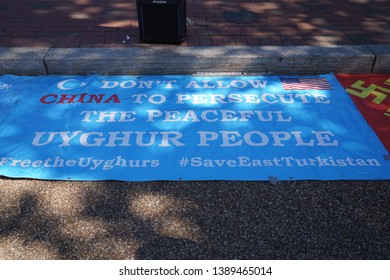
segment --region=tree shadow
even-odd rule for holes
[[[225,181],[124,183],[112,181],[102,182],[49,182],[43,181],[0,179],[0,243],[0,258],[21,259],[261,259],[388,259],[389,236],[387,231],[389,220],[390,182],[386,181],[283,182],[274,187],[265,182]],[[347,37],[353,42],[369,43],[382,42],[378,39],[370,38],[374,20],[378,20],[380,29],[388,23],[383,10],[370,5],[370,1],[349,6],[350,1],[339,1],[336,11],[330,1],[297,1],[292,5],[283,2],[233,1],[189,1],[189,17],[195,17],[195,24],[189,29],[188,45],[218,45],[217,39],[223,45],[260,45],[287,44],[320,44],[319,40],[307,41],[302,36],[323,36],[326,44],[331,36],[334,44],[344,43],[343,22],[364,8],[368,20],[355,19],[353,29]],[[1,45],[14,46],[80,47],[93,46],[120,46],[126,33],[137,37],[136,11],[134,3],[119,1],[76,0],[71,2],[55,1],[10,1],[1,0],[1,10],[10,12],[1,19],[15,22],[13,31],[0,25]],[[252,10],[259,14],[259,20],[251,26],[226,24],[222,12],[233,8]],[[254,42],[238,39],[240,30],[252,31]],[[326,15],[339,14],[339,24],[332,23]],[[163,52],[155,52],[150,63],[156,65]],[[204,12],[198,15],[190,11],[196,7]],[[97,38],[102,41],[95,45]]]
[[[58,229],[61,225],[59,219],[49,213],[40,213],[39,205],[39,197],[35,194],[26,190],[20,195],[19,202],[19,209],[17,210],[6,218],[2,215],[0,218],[0,237],[10,237],[17,236],[20,246],[24,248],[19,253],[23,253],[23,251],[27,251],[27,258],[35,255],[34,252],[30,252],[30,250],[34,251],[36,248],[38,253],[35,258],[40,259],[50,258],[54,255],[60,259],[71,259],[75,258],[76,241],[68,238],[62,238],[61,234],[59,234]],[[37,244],[43,244],[49,249],[43,251],[41,246],[37,246]],[[3,258],[7,256],[1,254]]]
[[[278,182],[274,187],[265,182],[221,181],[187,182],[157,182],[131,183],[110,181],[100,182],[54,182],[1,179],[2,191],[0,230],[0,258],[7,259],[162,259],[314,259],[388,259],[388,241],[389,210],[387,206],[390,196],[389,181],[335,181],[331,182],[311,181]]]
[[[325,0],[315,1],[247,1],[227,0],[229,1],[189,3],[189,11],[193,5],[203,6],[204,10],[203,14],[198,13],[194,20],[198,22],[189,35],[203,34],[204,39],[199,35],[200,44],[209,45],[254,46],[275,45],[353,45],[376,44],[390,44],[388,30],[390,23],[388,16],[390,9],[383,0],[366,1],[358,0],[329,1]],[[259,19],[249,24],[238,24],[227,21],[223,16],[224,12],[232,11],[245,10],[255,13]],[[202,9],[194,8],[198,11]]]
[[[187,16],[190,22],[184,46],[230,46],[307,45],[390,44],[388,35],[390,10],[383,0],[366,1],[356,0],[331,1],[324,0],[316,1],[267,1],[247,0],[203,1],[187,0]],[[2,0],[0,12],[0,46],[80,47],[121,47],[136,46],[140,44],[139,40],[136,1],[115,0],[111,1],[94,0],[52,1],[42,0],[36,1],[20,0],[16,1]],[[230,22],[224,18],[224,12],[237,10],[247,10],[255,13],[259,19],[252,23],[240,24]]]
[[[186,239],[180,238],[162,237],[160,236],[143,245],[137,250],[136,254],[138,259],[145,260],[199,260],[206,259],[208,260],[213,259],[213,256],[202,246],[196,242]]]
[[[163,183],[159,182],[146,183],[100,182],[97,188],[84,193],[82,199],[86,202],[81,213],[82,217],[102,220],[111,225],[110,230],[111,238],[125,240],[129,238],[135,240],[138,246],[132,254],[136,259],[207,259],[212,258],[205,246],[198,228],[193,210],[197,206],[187,199],[177,199],[168,194]]]
[[[0,44],[4,46],[15,47],[93,47],[105,47],[126,46],[126,36],[132,36],[134,42],[138,42],[138,26],[135,2],[118,0],[110,1],[90,0],[54,1],[40,0],[36,1],[22,0],[14,1],[2,0],[0,12],[2,16],[0,22],[0,31],[2,31],[0,38]]]

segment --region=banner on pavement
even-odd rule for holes
[[[336,77],[349,94],[355,104],[366,120],[376,133],[386,148],[390,152],[390,74],[338,74]]]
[[[28,77],[5,75],[0,78],[0,176],[64,180],[113,180],[136,181],[161,180],[273,180],[293,180],[316,179],[321,180],[390,179],[390,164],[386,150],[376,135],[364,120],[333,74],[313,76],[54,76]]]

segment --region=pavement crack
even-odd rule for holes
[[[375,65],[376,64],[377,56],[377,55],[373,49],[372,50],[368,44],[367,47],[374,55],[374,59],[371,67],[370,73],[373,74]]]

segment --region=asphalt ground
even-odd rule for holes
[[[0,177],[0,260],[39,259],[288,259],[390,259],[390,181],[286,181],[278,183],[246,181],[199,181],[193,182],[173,181],[136,183],[111,181],[91,182],[27,180]],[[388,8],[383,0],[363,1],[281,1],[188,1],[190,25],[183,46],[236,46],[304,46],[375,45],[379,48],[390,43]],[[98,0],[14,1],[0,0],[0,47],[55,48],[123,48],[139,46],[136,10],[133,2],[117,0],[109,2]],[[259,20],[245,25],[225,21],[224,12],[246,9],[256,12]],[[377,63],[379,57],[372,57]]]
[[[390,247],[389,224],[390,181],[285,181],[276,183],[251,181],[203,181],[175,182],[171,181],[138,183],[110,181],[88,182],[28,180],[0,178],[0,259],[56,259],[114,259],[118,260],[131,259],[149,260],[154,259],[207,259],[241,259],[245,260],[264,259],[383,259],[388,260]]]

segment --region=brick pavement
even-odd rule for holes
[[[187,16],[191,21],[183,46],[258,46],[274,45],[278,46],[297,45],[345,45],[390,44],[390,7],[387,0],[321,0],[315,1],[293,0],[265,1],[247,0],[187,0]],[[96,0],[0,0],[0,47],[127,47],[140,45],[135,1],[115,0],[110,1]],[[229,22],[224,18],[224,11],[247,10],[257,13],[258,19],[255,23],[241,24]],[[130,36],[130,40],[126,40],[126,36]]]

